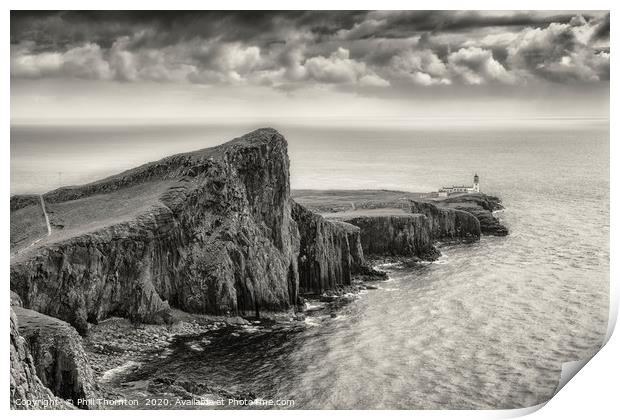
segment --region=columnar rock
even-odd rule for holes
[[[363,216],[346,219],[346,221],[360,228],[362,247],[365,255],[382,256],[396,256],[417,257],[425,259],[433,259],[438,256],[438,252],[434,246],[434,239],[428,218],[421,214],[397,214],[381,216]]]
[[[433,203],[411,200],[409,209],[412,213],[425,215],[430,223],[431,233],[434,240],[445,242],[475,241],[479,240],[481,232],[480,224],[476,217],[465,211],[439,207]]]
[[[360,239],[360,229],[348,223],[337,221],[329,221],[298,204],[293,202],[292,212],[293,218],[296,222],[300,233],[299,272],[299,284],[301,293],[320,293],[326,290],[351,284],[351,275],[361,271],[365,264]]]
[[[68,321],[83,333],[87,330],[87,321],[93,322],[112,315],[124,316],[138,321],[159,322],[168,318],[169,304],[188,311],[221,314],[250,314],[287,309],[296,302],[298,291],[297,259],[299,247],[298,229],[291,217],[289,166],[286,140],[274,129],[260,129],[217,147],[172,156],[88,185],[62,188],[44,195],[47,204],[79,207],[84,201],[140,186],[156,189],[166,186],[163,193],[145,204],[141,202],[140,211],[116,222],[55,235],[15,257],[11,263],[11,288],[21,296],[25,307]]]

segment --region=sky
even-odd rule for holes
[[[287,11],[201,11],[107,11],[11,12],[11,118],[13,122],[156,120],[234,121],[239,120],[334,120],[470,118],[493,119],[603,117],[609,116],[610,32],[609,12],[603,11]]]

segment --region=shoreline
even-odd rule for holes
[[[320,295],[304,295],[303,308],[293,314],[289,312],[276,313],[272,316],[258,319],[246,318],[238,316],[218,317],[174,311],[178,321],[170,326],[155,324],[133,324],[125,318],[113,317],[91,326],[88,336],[82,338],[85,351],[105,399],[110,400],[121,399],[132,400],[139,399],[139,408],[149,408],[143,405],[147,399],[162,395],[187,400],[254,399],[253,395],[238,394],[231,390],[210,384],[208,377],[202,380],[200,386],[207,394],[191,392],[191,386],[180,378],[160,377],[148,374],[148,366],[154,363],[164,362],[181,346],[185,346],[186,351],[201,353],[208,357],[209,336],[213,334],[232,340],[238,340],[243,335],[257,332],[268,334],[276,329],[280,331],[320,327],[322,320],[337,317],[341,309],[359,299],[368,290],[379,289],[373,284],[390,281],[388,275],[371,280],[356,280],[353,285],[337,290],[329,290]],[[121,404],[96,407],[108,409],[124,408]],[[218,408],[207,404],[207,408]]]
[[[204,393],[189,392],[193,387],[177,378],[173,380],[155,376],[145,379],[143,370],[153,363],[165,361],[181,343],[187,347],[187,351],[201,352],[208,356],[208,334],[225,334],[234,341],[242,334],[258,329],[268,333],[269,329],[283,330],[287,329],[321,327],[321,319],[337,317],[340,310],[370,291],[381,288],[376,284],[393,280],[389,276],[390,267],[409,269],[436,262],[444,255],[439,250],[444,246],[456,246],[476,242],[472,240],[436,241],[434,253],[416,256],[367,255],[366,260],[367,268],[353,277],[350,285],[326,290],[319,294],[308,293],[301,294],[297,307],[286,311],[273,312],[261,311],[261,317],[223,315],[219,316],[185,312],[178,309],[171,308],[173,323],[165,324],[136,323],[121,317],[111,317],[89,325],[89,334],[82,338],[83,347],[104,400],[139,400],[137,408],[148,409],[143,402],[151,396],[172,395],[185,401],[219,400],[228,398],[245,400],[254,398],[253,395],[236,394],[233,390],[210,385],[207,377],[199,387]],[[127,407],[121,404],[95,404],[91,401],[89,408],[106,409],[122,409]],[[201,404],[199,408],[226,408],[213,404]]]
[[[305,191],[306,197],[290,191],[287,141],[278,131],[264,127],[215,147],[168,157],[86,185],[60,188],[43,195],[54,232],[35,248],[11,263],[11,289],[23,306],[31,322],[11,332],[16,342],[26,333],[38,370],[71,366],[67,379],[63,372],[42,376],[43,383],[62,399],[71,399],[78,408],[100,408],[79,405],[102,393],[138,395],[166,393],[172,389],[180,395],[210,393],[236,396],[237,389],[214,388],[199,377],[200,386],[181,381],[172,370],[166,378],[153,368],[172,369],[162,364],[173,351],[187,350],[186,344],[200,355],[208,343],[191,341],[207,335],[236,337],[257,330],[268,332],[305,327],[306,313],[332,317],[336,311],[376,287],[374,280],[389,280],[386,273],[375,268],[376,264],[397,263],[410,267],[436,260],[441,255],[437,244],[479,241],[481,234],[506,235],[509,231],[490,213],[499,207],[499,198],[478,194],[453,196],[438,203],[418,194],[381,190],[341,191]],[[11,239],[34,238],[41,232],[49,233],[40,211],[40,198],[13,196],[11,200]],[[53,341],[38,340],[39,335],[52,334]]]
[[[195,394],[186,389],[190,385],[177,378],[162,379],[156,375],[145,378],[144,367],[168,359],[181,344],[190,352],[199,352],[208,357],[209,336],[214,333],[232,340],[238,340],[242,334],[260,332],[267,334],[275,329],[279,331],[320,327],[323,321],[329,318],[336,318],[343,308],[353,303],[370,291],[381,289],[380,284],[394,281],[390,276],[390,268],[410,269],[432,263],[438,259],[426,260],[415,257],[376,257],[369,260],[373,274],[356,276],[351,285],[325,291],[320,294],[305,294],[297,311],[278,312],[259,318],[236,316],[214,316],[188,313],[174,309],[175,323],[169,326],[158,324],[135,324],[124,318],[112,317],[90,327],[88,336],[83,338],[84,348],[106,398],[139,399],[139,408],[146,408],[143,400],[162,394],[185,400],[200,401],[216,401],[229,398],[251,400],[255,395],[238,395],[232,390],[210,385],[208,378],[203,378],[201,387],[210,391],[206,394]],[[197,404],[203,408],[224,408],[215,404]],[[97,408],[118,409],[124,406],[111,405]]]

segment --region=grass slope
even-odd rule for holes
[[[292,195],[293,199],[300,204],[316,212],[324,214],[339,212],[348,212],[355,211],[357,215],[364,215],[368,214],[368,210],[385,209],[385,214],[402,213],[397,210],[406,204],[407,199],[414,199],[419,200],[432,197],[432,194],[385,190],[293,190]],[[373,211],[375,215],[381,215],[377,211]]]
[[[11,212],[10,219],[10,249],[11,253],[16,252],[28,246],[38,239],[47,235],[47,227],[43,211],[41,205],[37,203],[19,209]]]
[[[116,224],[132,220],[137,216],[160,204],[160,197],[171,187],[179,183],[173,180],[157,180],[129,186],[109,193],[91,195],[79,199],[53,203],[45,203],[52,228],[52,234],[47,237],[47,228],[41,206],[30,206],[11,212],[11,251],[19,249],[25,249],[37,239],[42,238],[31,249],[91,232]]]

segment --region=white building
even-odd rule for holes
[[[460,186],[442,187],[438,192],[438,197],[446,197],[452,194],[459,193],[480,193],[479,181],[479,177],[476,173],[474,177],[474,182],[472,186]]]

